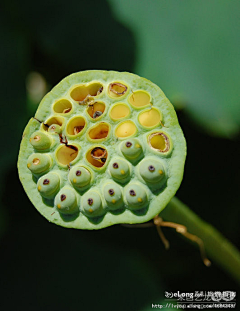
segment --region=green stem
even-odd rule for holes
[[[240,253],[237,248],[212,226],[207,223],[201,219],[192,211],[188,207],[175,197],[171,201],[166,208],[162,211],[160,215],[164,220],[178,223],[183,225],[187,227],[188,232],[193,234],[197,236],[203,240],[207,255],[211,259],[219,266],[234,278],[236,281],[240,283]]]

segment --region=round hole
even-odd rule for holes
[[[64,118],[62,117],[58,117],[54,116],[56,117],[52,117],[49,119],[44,123],[43,124],[43,129],[46,131],[48,131],[52,124],[53,125],[57,125],[55,126],[60,127],[62,126],[64,122]]]
[[[53,107],[54,112],[57,113],[65,113],[63,114],[69,113],[72,109],[72,105],[70,101],[66,99],[61,99],[56,102],[55,103]]]
[[[133,107],[138,109],[150,105],[150,96],[147,92],[139,90],[140,91],[137,91],[133,92],[131,96],[129,97],[129,101],[130,103]]]
[[[151,148],[163,153],[165,153],[169,151],[170,149],[170,140],[167,135],[162,132],[157,132],[150,134],[148,138],[148,142]]]
[[[140,113],[138,118],[139,122],[143,127],[150,128],[155,126],[159,124],[161,120],[161,115],[159,111],[155,108],[151,108],[151,109],[145,111],[141,113]]]
[[[100,168],[103,167],[107,160],[108,154],[107,150],[103,147],[99,146],[95,146],[97,147],[92,148],[87,152],[86,157],[87,161],[94,167],[96,168]]]
[[[88,135],[91,140],[100,140],[106,138],[109,134],[110,128],[109,124],[105,123],[106,122],[102,122],[93,127],[89,130]]]
[[[129,116],[130,112],[130,108],[125,104],[124,103],[120,103],[115,105],[114,105],[111,110],[110,112],[110,116],[112,120],[118,120],[126,117]]]
[[[66,128],[66,131],[69,136],[74,136],[82,134],[84,128],[86,124],[86,122],[84,118],[80,116],[76,116],[78,117],[75,117],[70,120],[69,121]]]
[[[117,126],[117,127],[115,131],[115,135],[119,138],[123,138],[128,137],[133,135],[137,132],[137,128],[135,124],[131,121],[126,121],[121,123]]]
[[[84,84],[76,87],[71,91],[70,95],[74,101],[83,101],[89,96],[96,96],[102,93],[103,89],[103,85],[102,84],[98,82],[95,82],[88,85]]]
[[[89,115],[92,119],[97,119],[104,113],[105,109],[105,104],[100,102],[96,102],[94,103],[88,107],[87,111]]]
[[[56,152],[56,157],[58,162],[63,165],[69,165],[77,156],[79,152],[79,150],[76,146],[72,145],[63,145],[58,148]]]
[[[122,96],[127,92],[128,88],[127,86],[122,83],[118,82],[114,82],[110,84],[109,83],[108,92],[111,97],[118,97]]]

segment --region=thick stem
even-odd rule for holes
[[[175,197],[171,201],[166,208],[161,212],[160,216],[165,220],[178,223],[183,225],[187,227],[187,231],[197,236],[203,240],[207,255],[210,259],[224,270],[233,277],[236,281],[240,283],[240,254],[237,248],[220,233],[213,227],[201,219],[192,211],[188,207]]]

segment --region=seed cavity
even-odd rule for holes
[[[44,179],[43,183],[44,185],[48,185],[50,183],[49,179]]]
[[[66,131],[69,136],[74,136],[78,135],[83,132],[84,127],[86,126],[86,122],[84,118],[81,116],[76,116],[69,120],[69,121],[66,127]]]
[[[102,122],[93,127],[89,130],[88,135],[91,140],[98,140],[102,139],[107,138],[108,135],[110,130],[109,124],[105,123],[106,122]]]
[[[170,149],[170,141],[167,135],[162,132],[157,132],[150,134],[148,137],[148,143],[152,149],[156,150],[162,153],[165,153],[169,151]]]
[[[63,193],[60,197],[60,200],[63,201],[66,199],[66,195],[64,194]]]
[[[59,116],[54,116],[56,117],[52,117],[49,119],[44,123],[43,124],[43,128],[45,131],[49,131],[49,132],[57,130],[55,129],[61,127],[62,127],[62,126],[64,122],[64,118]],[[52,127],[55,126],[55,128]]]
[[[106,107],[105,108],[105,104],[101,102],[94,102],[93,104],[89,104],[89,106],[87,110],[88,115],[89,113],[90,118],[95,119],[99,118],[104,112]]]
[[[74,88],[73,89],[70,93],[71,98],[76,101],[81,102],[82,102],[83,105],[85,100],[86,105],[89,97],[96,96],[97,96],[101,94],[103,90],[103,86],[101,83],[97,82],[94,82],[90,84],[83,84],[78,86]]]
[[[137,132],[137,128],[133,121],[125,121],[121,123],[117,126],[117,127],[115,131],[115,135],[119,138],[123,138],[128,137],[133,135]]]
[[[130,110],[129,106],[123,103],[119,103],[115,105],[114,105],[111,110],[109,114],[111,118],[111,119],[115,121],[126,117],[130,114]]]
[[[156,126],[159,124],[160,124],[162,118],[160,113],[158,109],[154,108],[153,108],[146,110],[139,114],[138,120],[140,124],[144,127],[149,128]]]
[[[58,148],[56,152],[56,157],[59,163],[63,165],[69,165],[77,156],[79,152],[79,150],[76,146],[72,145],[63,145]]]
[[[127,87],[127,86],[123,84],[118,82],[115,82],[110,84],[108,90],[110,95],[116,97],[122,96],[126,93],[128,88]]]
[[[58,100],[58,101],[54,103],[53,107],[53,111],[56,113],[65,113],[63,114],[69,113],[72,109],[72,105],[70,101],[66,99],[62,99]]]
[[[89,150],[88,151],[86,157],[87,161],[92,165],[97,168],[98,168],[102,167],[105,163],[107,159],[108,155],[108,153],[106,149],[102,147],[95,147]]]
[[[149,105],[150,105],[150,95],[146,91],[138,90],[139,91],[134,91],[130,97],[129,96],[129,101],[132,106],[137,109],[140,109]]]

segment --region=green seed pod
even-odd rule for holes
[[[93,190],[90,190],[82,196],[81,201],[81,208],[85,214],[89,217],[95,217],[103,215],[104,211],[103,209],[101,197],[100,197],[99,193]]]
[[[34,205],[42,215],[52,222],[61,226],[82,229],[99,229],[120,223],[132,223],[147,222],[162,211],[175,194],[180,185],[182,179],[186,154],[186,144],[173,107],[159,87],[147,80],[136,75],[124,72],[91,70],[75,73],[67,77],[56,86],[42,100],[35,115],[29,122],[24,132],[19,152],[18,165],[20,179],[27,194]],[[51,193],[50,186],[43,188],[41,175],[56,173],[61,180],[57,193]],[[33,140],[37,133],[41,133],[41,144]],[[130,190],[135,191],[136,195],[130,195]],[[61,195],[65,195],[67,199],[61,200]],[[82,174],[75,175],[79,169]],[[51,200],[44,200],[45,196]],[[46,137],[50,139],[51,145]]]
[[[121,144],[121,150],[124,156],[130,161],[135,164],[136,163],[143,157],[143,150],[141,145],[137,139],[135,138],[131,138],[124,141]]]
[[[76,166],[72,168],[71,169],[69,175],[69,179],[72,184],[75,188],[84,188],[90,184],[91,180],[91,174],[89,170],[82,166]]]
[[[130,167],[127,161],[126,160],[119,157],[114,158],[110,163],[109,166],[109,170],[111,175],[114,180],[118,182],[123,183],[127,182],[130,178]]]
[[[50,147],[52,143],[52,139],[46,134],[45,133],[40,131],[37,131],[33,133],[30,138],[30,142],[33,147],[38,150],[48,150]]]
[[[109,208],[109,209],[114,210],[116,210],[123,207],[124,205],[121,187],[117,184],[113,182],[109,182],[104,186],[103,191],[104,197],[106,201]]]
[[[164,182],[166,175],[163,163],[163,161],[156,158],[148,157],[147,157],[140,162],[139,167],[139,172],[141,176],[147,183],[154,184],[159,188],[161,188],[163,182]]]
[[[57,124],[53,124],[48,127],[48,131],[49,133],[53,133],[60,134],[62,132],[61,127],[61,126]]]
[[[50,199],[54,198],[54,197],[58,191],[60,186],[60,178],[58,174],[53,172],[51,172],[45,175],[40,178],[39,179],[37,183],[37,188],[41,195],[45,198]]]
[[[77,198],[76,193],[73,189],[68,186],[65,186],[65,187],[61,189],[55,198],[54,204],[59,213],[66,214],[73,214],[78,212],[79,210],[78,206],[77,205]]]
[[[147,193],[144,187],[144,186],[139,183],[130,183],[125,187],[124,191],[124,195],[127,203],[130,209],[141,209],[147,206],[148,204],[148,200]]]
[[[33,153],[35,154],[30,155],[27,162],[27,166],[30,171],[34,174],[40,174],[44,173],[50,168],[51,164],[51,159],[49,155],[45,154],[37,153]]]

